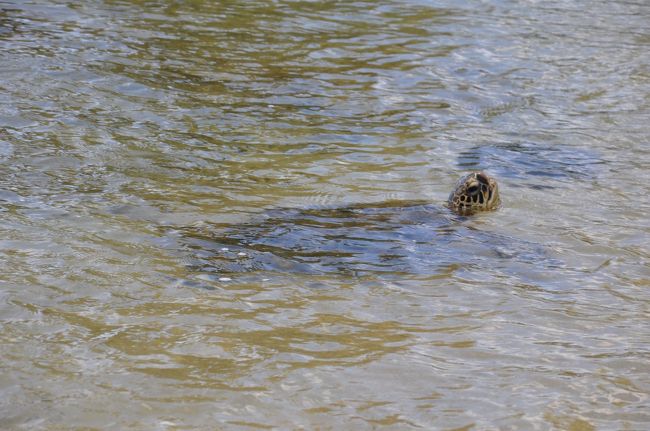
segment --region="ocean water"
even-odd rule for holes
[[[1,430],[426,429],[647,430],[650,426],[650,124],[650,5],[643,1],[215,1],[4,1],[0,1],[0,424]],[[457,178],[469,170],[485,170],[499,180],[503,206],[497,211],[459,218],[443,206]]]

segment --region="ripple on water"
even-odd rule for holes
[[[459,153],[457,160],[458,167],[462,169],[479,169],[489,167],[497,176],[520,180],[525,180],[533,184],[541,184],[544,178],[559,180],[583,180],[599,176],[599,166],[605,163],[597,151],[563,145],[549,145],[524,142],[516,143],[491,144],[475,146]]]

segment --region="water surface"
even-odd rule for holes
[[[340,2],[274,1],[0,1],[0,323],[0,429],[617,429],[644,430],[650,423],[650,196],[648,113],[650,109],[650,6],[642,1],[378,1]],[[459,175],[482,168],[499,178],[504,205],[498,212],[467,218],[452,215],[441,206]]]

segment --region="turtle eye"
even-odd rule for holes
[[[471,195],[472,195],[476,194],[479,188],[478,186],[474,185],[467,189],[467,192]]]

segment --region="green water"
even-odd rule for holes
[[[642,1],[396,1],[362,2],[254,1],[0,1],[0,426],[2,430],[407,429],[646,430],[650,425],[650,175],[647,167],[650,154],[650,5]],[[503,208],[471,218],[455,217],[442,206],[459,175],[483,168],[500,180]],[[429,203],[413,216],[406,208],[421,200]],[[339,208],[361,208],[353,217]]]

